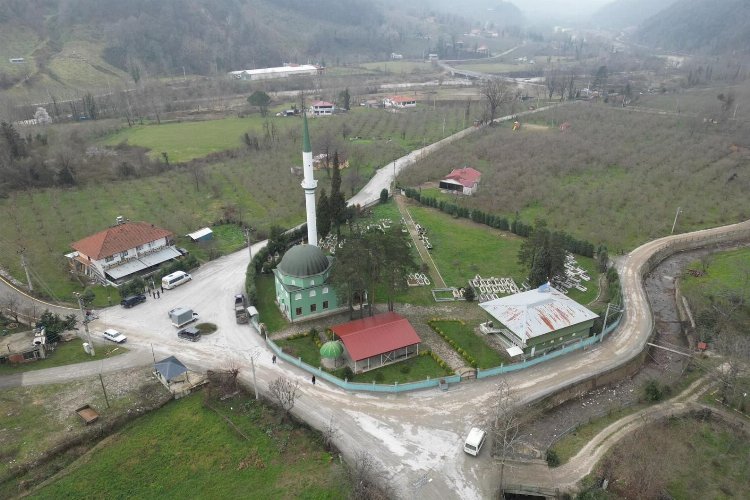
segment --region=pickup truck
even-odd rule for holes
[[[234,300],[234,310],[237,324],[244,324],[248,323],[248,316],[246,308],[247,306],[247,300],[244,294],[236,294]]]

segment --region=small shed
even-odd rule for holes
[[[213,240],[213,233],[211,229],[207,227],[203,228],[193,232],[186,235],[194,242]]]
[[[158,362],[154,365],[157,378],[169,389],[172,384],[176,382],[182,382],[186,380],[188,368],[173,355]]]

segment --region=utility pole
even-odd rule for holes
[[[673,224],[672,229],[670,234],[674,234],[675,227],[676,225],[677,219],[682,210],[681,211],[681,207],[678,207],[676,213]]]
[[[29,271],[25,257],[25,248],[23,248],[19,251],[21,258],[21,263],[26,275],[28,285],[30,293],[31,292],[33,292],[33,285],[31,280]]]
[[[103,377],[101,371],[100,372],[99,376],[104,395],[107,408],[110,408],[110,404],[109,403],[107,394],[105,386],[103,381]]]
[[[599,342],[601,343],[603,340],[604,336],[604,332],[606,328],[607,324],[607,321],[611,303],[608,303],[603,324],[602,329],[600,333],[600,338]]]
[[[91,339],[90,332],[89,333],[88,323],[83,306],[83,303],[81,298],[81,294],[78,292],[73,292],[77,299],[82,316],[82,320],[84,327],[88,340],[90,351],[91,357],[95,356],[95,351],[93,343]]]
[[[255,399],[257,400],[259,399],[258,390],[256,379],[255,364],[254,366],[255,353],[251,358],[251,364],[253,376],[253,382],[255,394]]]
[[[250,234],[250,230],[249,228],[245,228],[244,230],[246,238],[249,255],[249,256],[252,261],[252,252]]]

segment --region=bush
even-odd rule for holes
[[[556,467],[560,465],[560,459],[557,453],[554,449],[549,449],[546,454],[546,460],[549,467]]]
[[[383,204],[387,202],[388,201],[389,193],[387,188],[383,188],[381,191],[380,196],[380,203]]]
[[[410,366],[406,365],[402,365],[404,366],[400,367],[400,371],[401,373],[406,375],[407,374],[410,372]]]
[[[664,392],[658,381],[654,379],[649,379],[646,383],[644,387],[644,393],[646,401],[656,402],[661,400],[664,396]]]

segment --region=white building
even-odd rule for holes
[[[233,71],[229,73],[230,76],[237,79],[254,81],[267,79],[286,78],[292,76],[316,76],[320,74],[325,70],[321,67],[307,64],[307,65],[288,64],[281,67],[262,68],[258,69]]]
[[[102,283],[114,284],[124,281],[133,274],[153,268],[166,261],[176,258],[181,255],[173,245],[173,236],[171,232],[146,222],[128,222],[118,218],[118,224],[100,232],[70,244],[75,251],[66,255],[74,272],[94,279]]]
[[[336,106],[332,103],[324,101],[316,101],[311,104],[310,111],[314,116],[328,116],[333,115]]]

